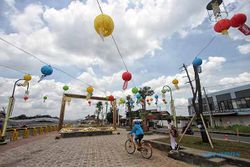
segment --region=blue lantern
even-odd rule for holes
[[[155,102],[156,105],[158,105],[158,97],[159,97],[156,93],[155,97],[156,101]]]
[[[202,59],[197,57],[196,56],[192,63],[195,67],[197,67],[201,65],[202,63]]]
[[[41,76],[39,81],[37,82],[39,82],[45,78],[47,76],[52,74],[53,73],[53,69],[50,65],[46,65],[42,67],[41,70],[42,76]]]
[[[136,96],[137,99],[140,99],[141,97],[140,93],[137,93]]]

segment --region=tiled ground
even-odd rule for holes
[[[160,167],[164,166],[175,167],[181,166],[180,167],[192,166],[183,162],[177,161],[167,157],[165,153],[154,149],[152,158],[148,160],[141,157],[139,151],[132,155],[127,154],[124,147],[124,143],[127,138],[126,136],[127,132],[124,130],[119,129],[120,135],[93,136],[91,137],[67,138],[55,140],[55,134],[47,135],[49,136],[40,140],[33,141],[17,147],[6,150],[0,154],[0,167]],[[162,137],[158,135],[151,135],[149,136],[145,136],[145,139],[155,138]]]

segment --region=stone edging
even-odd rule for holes
[[[228,157],[221,157],[207,158],[202,155],[202,154],[207,153],[206,151],[195,149],[190,148],[186,147],[181,147],[181,148],[178,152],[176,151],[171,152],[173,153],[169,153],[170,149],[170,145],[162,142],[150,140],[146,140],[146,141],[151,143],[152,147],[153,147],[162,151],[168,152],[168,156],[172,158],[186,162],[190,164],[193,164],[198,165],[204,167],[218,167],[226,164],[230,164],[243,167],[250,166],[250,160],[242,158],[236,157],[226,156]]]

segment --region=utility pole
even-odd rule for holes
[[[210,124],[213,129],[214,127],[212,115],[212,112],[210,108],[208,98],[206,92],[205,87],[203,87],[204,94],[207,106],[207,109],[209,114],[210,120]]]
[[[200,130],[201,135],[202,139],[203,142],[207,143],[209,142],[208,135],[206,133],[205,126],[206,126],[203,119],[202,110],[203,109],[202,102],[202,98],[200,82],[198,71],[198,68],[194,66],[193,66],[195,74],[196,91],[194,88],[192,84],[192,82],[189,75],[187,68],[185,64],[183,64],[183,68],[185,69],[192,91],[193,94],[192,103],[195,113],[197,117],[196,121],[197,123],[197,125],[201,125]],[[198,105],[199,103],[198,109],[195,103],[196,101],[197,95],[198,93]]]

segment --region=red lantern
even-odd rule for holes
[[[89,106],[91,106],[91,101],[88,101]]]
[[[237,29],[242,32],[242,33],[246,35],[250,35],[250,29],[245,23],[247,19],[247,16],[245,14],[239,13],[237,14],[235,14],[231,19],[231,26],[235,28],[239,28]]]
[[[109,101],[113,102],[115,100],[114,96],[110,95],[108,99],[109,99]]]
[[[228,34],[228,30],[231,26],[231,21],[228,19],[222,19],[218,21],[214,26],[214,30],[219,33],[223,33],[221,34],[226,35]]]
[[[128,72],[124,72],[122,75],[122,79],[124,80],[123,89],[124,91],[126,89],[128,85],[128,80],[129,82],[132,78],[132,74],[131,73],[127,71]]]
[[[235,28],[236,28],[242,25],[246,22],[247,18],[245,14],[239,13],[237,14],[235,14],[231,19],[231,26]]]
[[[25,101],[26,102],[27,101],[29,97],[28,96],[24,96],[23,98]]]

